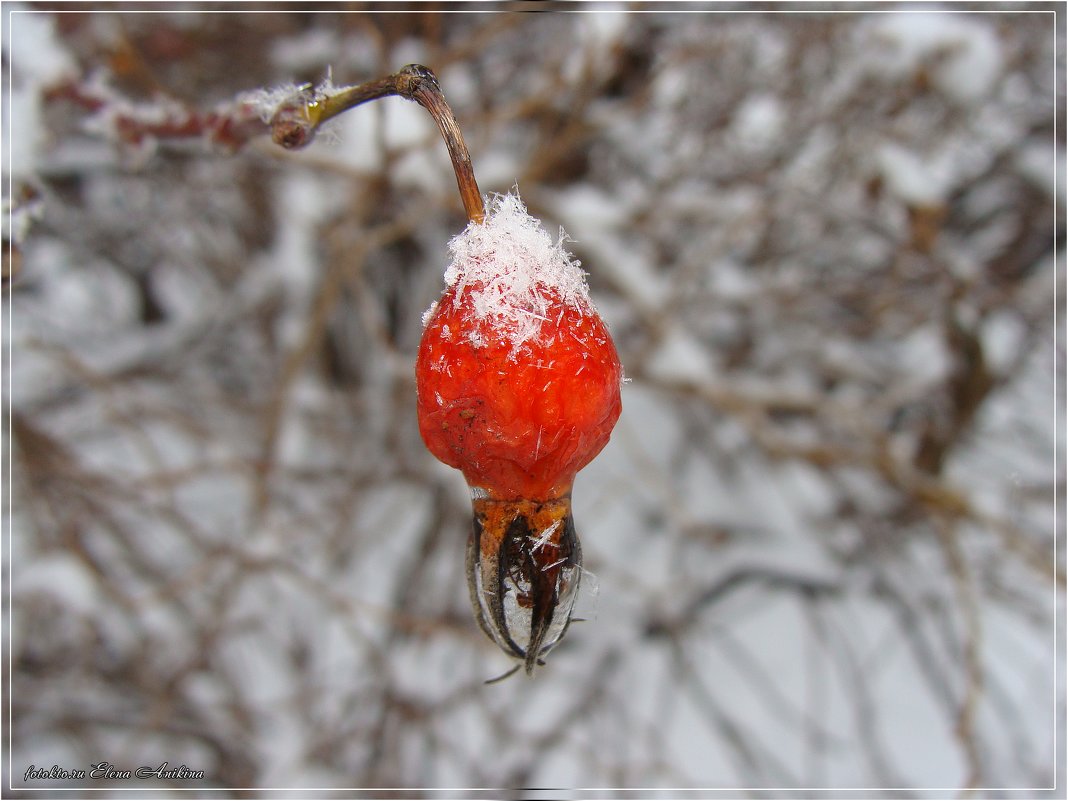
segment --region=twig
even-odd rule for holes
[[[350,109],[369,101],[395,95],[417,102],[427,110],[435,120],[446,143],[465,210],[470,221],[482,223],[485,213],[484,204],[473,173],[469,152],[453,113],[446,101],[433,71],[422,65],[410,64],[392,75],[340,90],[333,94],[322,94],[284,105],[275,114],[270,122],[272,141],[288,149],[301,148],[310,143],[319,127],[325,122]]]
[[[235,100],[206,113],[164,97],[141,105],[128,101],[99,80],[66,81],[49,88],[44,95],[45,101],[67,101],[96,114],[110,133],[124,144],[140,146],[159,141],[181,141],[200,140],[235,152],[261,134],[269,133],[276,144],[291,150],[309,146],[322,125],[347,110],[379,98],[397,96],[417,102],[429,112],[437,124],[448,149],[467,219],[480,224],[486,216],[483,201],[474,175],[469,152],[454,115],[431,68],[411,63],[392,75],[337,90],[329,81],[313,89],[309,85],[240,94]]]

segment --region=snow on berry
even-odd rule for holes
[[[485,223],[473,223],[449,244],[453,259],[444,277],[448,286],[439,302],[428,311],[416,366],[420,431],[429,449],[439,460],[462,471],[469,484],[491,497],[543,500],[566,496],[578,471],[601,452],[620,413],[621,365],[607,328],[590,301],[585,275],[563,248],[564,236],[556,244],[513,194],[493,199]]]
[[[511,343],[515,356],[519,348],[541,334],[551,308],[565,307],[587,312],[592,310],[585,274],[564,248],[567,237],[562,229],[555,245],[537,219],[530,215],[518,195],[511,193],[491,198],[484,223],[473,223],[448,243],[452,260],[445,274],[446,284],[454,290],[450,297],[456,309],[466,302],[475,321],[486,321],[496,334]],[[478,337],[482,326],[470,326],[468,337]]]

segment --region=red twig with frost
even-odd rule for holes
[[[44,99],[48,102],[66,101],[93,113],[89,126],[121,144],[141,147],[149,143],[167,142],[171,143],[196,140],[233,152],[239,150],[252,139],[270,132],[269,121],[264,119],[261,106],[253,95],[243,95],[210,111],[194,109],[172,99],[160,97],[151,101],[135,103],[119,95],[101,80],[93,79],[86,81],[67,81],[52,87],[45,92]]]
[[[368,101],[394,95],[418,102],[433,116],[448,147],[464,207],[470,221],[482,222],[485,207],[472,170],[469,154],[460,130],[431,69],[412,64],[389,76],[353,86],[335,87],[329,77],[317,86],[291,84],[273,89],[245,92],[210,111],[200,111],[163,96],[149,102],[135,103],[117,93],[100,78],[59,83],[45,92],[45,101],[67,101],[94,113],[90,125],[119,143],[140,147],[163,142],[174,143],[197,140],[234,153],[254,138],[269,133],[274,142],[290,150],[307,146],[324,123],[343,112]]]

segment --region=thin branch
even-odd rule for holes
[[[283,104],[270,121],[272,141],[288,149],[295,149],[308,145],[322,124],[346,111],[369,101],[396,95],[417,102],[431,114],[438,126],[448,150],[465,210],[470,221],[481,223],[485,215],[484,205],[474,175],[469,152],[453,113],[446,101],[434,72],[423,65],[410,64],[392,75],[340,90],[332,94],[320,93],[299,102]]]
[[[349,110],[367,102],[389,96],[398,96],[417,102],[433,116],[448,149],[468,221],[481,223],[486,213],[473,170],[470,155],[454,115],[431,68],[411,63],[394,74],[349,87],[336,88],[328,81],[314,89],[309,85],[242,93],[232,101],[206,113],[165,97],[141,104],[128,101],[98,79],[64,81],[44,91],[45,101],[66,101],[94,113],[96,124],[123,144],[138,146],[160,142],[200,141],[235,152],[260,135],[268,133],[276,144],[291,150],[308,146],[324,123]]]

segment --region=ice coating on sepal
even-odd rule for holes
[[[571,514],[570,498],[562,498],[541,502],[492,500],[476,493],[473,500],[474,522],[467,549],[467,573],[470,595],[477,622],[488,637],[507,653],[522,661],[528,676],[547,653],[560,641],[569,625],[581,575],[581,549]]]

